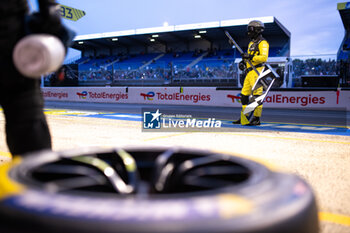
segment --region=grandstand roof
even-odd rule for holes
[[[227,20],[201,23],[170,26],[137,29],[82,35],[76,36],[73,42],[72,48],[83,51],[89,49],[113,48],[118,47],[131,47],[136,45],[147,46],[151,46],[155,43],[158,43],[166,45],[180,41],[190,42],[198,41],[198,36],[202,39],[211,42],[223,40],[228,41],[224,31],[227,30],[236,40],[240,44],[247,45],[246,30],[247,24],[252,20],[261,20],[265,25],[265,29],[264,36],[271,42],[277,46],[282,47],[290,43],[290,39],[291,33],[274,17],[270,16],[268,17],[254,18]]]
[[[345,28],[348,31],[350,31],[350,2],[345,2],[343,3],[338,3],[337,7],[338,9],[342,20]]]

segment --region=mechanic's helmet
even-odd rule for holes
[[[247,34],[250,39],[255,39],[263,32],[265,28],[264,23],[258,20],[252,20],[254,21],[250,21],[247,27]]]

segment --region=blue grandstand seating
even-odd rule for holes
[[[214,54],[210,54],[197,63],[196,65],[202,68],[211,67],[220,67],[223,65],[227,65],[234,62],[235,58],[241,57],[240,56],[238,52],[236,52],[236,57],[234,57],[235,53],[231,50],[221,50],[223,51],[219,51]]]
[[[166,54],[157,61],[160,65],[164,65],[168,66],[170,62],[175,67],[182,69],[184,68],[197,58],[193,56],[193,52],[176,52],[174,53],[170,53]]]
[[[124,58],[118,62],[114,64],[113,68],[116,69],[137,69],[146,63],[157,57],[160,54],[150,53],[152,54],[147,54],[135,55]]]
[[[350,37],[346,39],[343,44],[343,48],[341,49],[346,50],[350,50]]]
[[[84,63],[88,61],[90,59],[87,57],[82,57],[78,59],[73,62],[73,64],[79,64],[77,65]]]
[[[184,69],[196,59],[197,59],[199,55],[195,56],[193,52],[177,52],[175,53],[166,53],[161,57],[157,60],[153,60],[161,54],[161,53],[144,54],[120,57],[114,56],[108,56],[101,58],[91,58],[83,57],[74,62],[75,64],[79,64],[79,70],[85,71],[98,69],[105,66],[114,61],[117,61],[113,65],[113,70],[133,70],[138,69],[147,63],[147,68],[168,68],[170,63],[171,64],[178,69]],[[216,51],[215,54],[212,53],[202,58],[196,65],[203,67],[207,66],[210,67],[218,67],[234,62],[234,54],[233,50],[222,50],[220,51]],[[281,48],[270,47],[269,56],[271,57],[280,56]],[[237,50],[235,59],[241,56],[240,55]],[[112,66],[107,66],[108,71],[112,69]]]
[[[82,76],[84,80],[88,77],[95,77],[99,79],[105,76],[111,76],[114,71],[114,76],[125,79],[158,78],[170,77],[172,71],[176,75],[186,78],[213,77],[227,77],[232,76],[233,64],[236,58],[240,58],[239,52],[231,49],[227,50],[202,51],[190,52],[183,52],[155,53],[133,55],[113,56],[108,56],[95,58],[85,57],[79,59],[74,63],[79,65],[79,71],[84,73]],[[270,47],[269,57],[280,56],[281,48]],[[90,73],[96,71],[95,74]]]
[[[154,69],[159,67],[160,68],[167,68],[169,67],[169,63],[173,60],[175,59],[173,54],[171,53],[165,53],[164,55],[154,62],[148,65],[149,68],[153,68]]]
[[[107,57],[99,58],[92,58],[85,63],[79,65],[79,70],[81,71],[85,71],[99,69],[104,66],[116,59],[118,58],[115,56],[105,56]]]

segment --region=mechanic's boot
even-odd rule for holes
[[[246,125],[251,126],[256,126],[261,124],[260,121],[260,117],[258,117],[254,116],[250,122],[250,123]]]
[[[239,117],[239,119],[232,122],[234,124],[241,124],[241,119]]]

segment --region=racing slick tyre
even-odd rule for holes
[[[19,232],[68,232],[81,233],[104,232],[108,233],[121,232],[187,232],[294,233],[318,233],[318,224],[317,209],[314,195],[309,185],[296,175],[277,172],[260,163],[237,156],[214,152],[181,148],[145,148],[108,149],[93,148],[56,152],[41,151],[21,158],[16,156],[11,163],[0,166],[0,231],[8,233]]]

